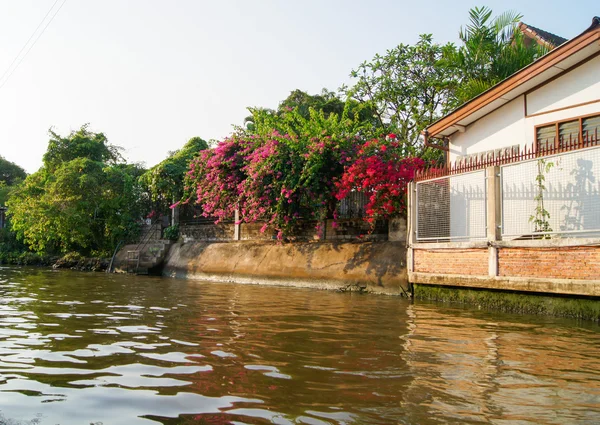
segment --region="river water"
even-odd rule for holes
[[[197,282],[154,277],[139,277],[24,268],[0,268],[0,424],[130,424],[147,423],[182,424],[441,424],[445,423],[542,424],[600,424],[600,327],[595,323],[543,317],[496,314],[473,309],[409,302],[401,298],[273,287]]]

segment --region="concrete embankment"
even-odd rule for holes
[[[407,271],[405,266],[406,250],[404,242],[368,242],[352,243],[302,242],[281,244],[269,241],[245,241],[243,242],[180,242],[171,247],[164,266],[163,274],[169,276],[214,281],[280,285],[340,290],[356,290],[374,293],[401,295],[408,291]]]

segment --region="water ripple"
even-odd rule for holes
[[[558,319],[491,314],[476,310],[410,303],[397,298],[239,285],[199,283],[165,279],[0,267],[0,423],[47,424],[225,423],[234,425],[266,423],[315,425],[480,423],[509,424],[594,424],[600,416],[600,334],[598,325]]]

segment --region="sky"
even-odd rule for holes
[[[124,148],[124,157],[131,162],[142,162],[149,167],[163,160],[170,151],[180,148],[190,137],[199,136],[206,140],[221,140],[233,131],[232,125],[240,125],[248,114],[246,107],[275,107],[296,88],[315,94],[325,88],[336,91],[341,85],[351,83],[350,72],[364,61],[401,43],[415,43],[420,33],[431,33],[438,43],[457,42],[459,29],[468,22],[468,9],[483,4],[467,1],[337,0],[69,0],[58,10],[64,0],[0,0],[0,76],[7,70],[45,15],[55,5],[42,27],[58,9],[57,14],[10,77],[0,81],[0,155],[33,173],[41,166],[50,128],[63,136],[89,122],[91,131],[103,132],[111,143]],[[511,9],[522,14],[524,22],[568,38],[576,36],[588,27],[600,8],[597,0],[554,1],[488,0],[485,4],[498,13]]]

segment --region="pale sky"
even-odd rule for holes
[[[415,43],[420,33],[432,33],[437,42],[457,41],[459,28],[468,22],[468,9],[479,4],[471,1],[331,0],[68,0],[20,65],[0,90],[0,155],[33,172],[39,168],[48,142],[47,130],[51,127],[63,135],[87,122],[93,131],[103,131],[112,144],[122,146],[129,161],[154,165],[194,136],[220,140],[231,133],[233,124],[241,124],[249,106],[274,107],[297,87],[314,95],[324,87],[332,90],[349,81],[349,72],[362,62],[400,43]],[[589,26],[594,15],[600,15],[599,0],[543,1],[489,0],[485,3],[496,12],[515,10],[525,15],[522,21],[567,38],[577,35]],[[0,76],[6,70],[56,0],[0,0]],[[54,12],[64,0],[58,0]]]

